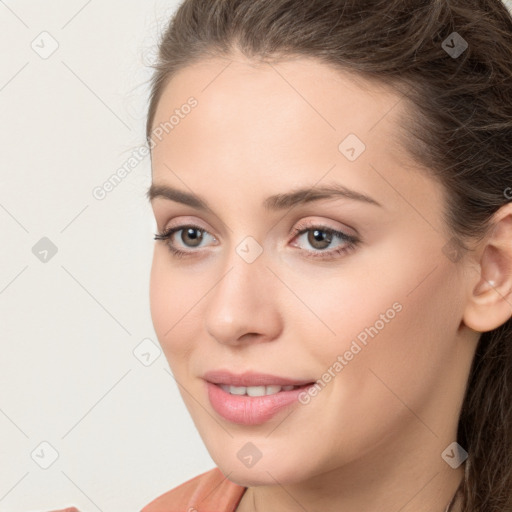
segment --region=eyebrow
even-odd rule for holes
[[[326,186],[294,189],[290,192],[277,194],[267,197],[263,202],[263,206],[266,210],[275,211],[287,209],[300,204],[304,204],[323,199],[328,199],[340,197],[382,207],[382,205],[374,199],[367,195],[350,189],[340,184],[334,184]],[[146,194],[147,197],[150,202],[157,198],[163,198],[190,206],[203,211],[211,210],[206,200],[200,196],[165,185],[151,184]]]

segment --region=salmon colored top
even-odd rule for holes
[[[247,488],[236,484],[228,480],[217,466],[215,468],[199,475],[166,492],[149,503],[139,512],[235,512]]]

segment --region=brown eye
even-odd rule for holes
[[[313,247],[320,250],[325,248],[329,246],[332,240],[332,233],[327,231],[315,229],[316,230],[309,230],[308,235],[308,242]]]
[[[189,224],[187,225],[182,225],[170,228],[161,233],[157,233],[154,238],[157,240],[165,241],[168,248],[174,256],[180,257],[187,256],[191,256],[196,253],[201,253],[202,251],[192,250],[196,248],[201,249],[203,240],[211,236],[214,245],[218,245],[216,238],[204,229],[196,225]],[[189,250],[183,250],[188,248]]]
[[[196,228],[190,227],[189,228],[181,230],[181,239],[183,243],[187,246],[194,247],[199,246],[203,238],[203,231]]]
[[[326,226],[308,223],[293,230],[295,243],[291,243],[295,247],[300,247],[300,239],[304,237],[302,244],[310,247],[301,250],[308,258],[316,258],[326,260],[333,260],[347,254],[355,248],[360,242],[360,238]],[[338,244],[331,246],[332,242],[337,240]]]

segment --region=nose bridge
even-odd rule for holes
[[[254,305],[259,302],[259,299],[265,299],[266,292],[263,285],[267,282],[265,274],[269,272],[265,265],[265,259],[262,252],[256,256],[256,247],[254,241],[243,241],[230,250],[230,254],[226,259],[223,276],[218,283],[215,288],[216,303],[225,307],[234,308]]]
[[[219,342],[234,342],[247,333],[253,333],[262,334],[266,337],[272,337],[279,323],[279,316],[275,292],[271,282],[272,274],[266,267],[267,262],[261,245],[252,237],[246,237],[236,246],[232,248],[229,255],[226,259],[219,280],[212,290],[206,315],[206,328]]]

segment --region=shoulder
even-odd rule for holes
[[[187,481],[156,498],[143,508],[140,512],[234,512],[246,489],[228,480],[218,467],[214,468]]]

